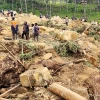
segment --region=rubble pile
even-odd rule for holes
[[[59,16],[55,16],[50,19],[43,18],[41,19],[35,15],[34,16],[31,12],[30,14],[17,14],[16,16],[16,20],[18,20],[19,24],[20,32],[21,34],[23,22],[27,21],[30,26],[30,34],[33,34],[32,33],[32,29],[31,24],[36,22],[39,23],[40,32],[39,36],[39,40],[38,42],[34,41],[32,36],[30,35],[30,39],[28,40],[24,40],[19,37],[19,39],[18,40],[14,40],[10,39],[12,34],[11,35],[10,24],[11,19],[12,18],[8,17],[8,21],[5,25],[5,21],[2,21],[1,25],[3,29],[1,32],[0,41],[1,39],[0,46],[0,100],[56,100],[100,100],[100,88],[100,54],[99,27],[100,27],[98,24],[94,25],[91,23],[86,22],[82,22],[79,20],[73,20],[69,19],[69,25],[67,26],[66,27],[64,19],[60,18]]]

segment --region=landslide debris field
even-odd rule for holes
[[[100,25],[94,22],[90,23],[86,22],[82,22],[78,20],[72,21],[71,19],[68,26],[65,25],[65,21],[58,16],[55,16],[50,19],[40,18],[34,15],[30,14],[17,14],[16,17],[17,22],[18,20],[19,28],[19,39],[17,40],[11,40],[11,35],[10,24],[11,18],[9,17],[3,17],[5,16],[0,17],[0,28],[3,29],[0,33],[0,100],[100,100]],[[21,39],[22,27],[24,21],[27,21],[30,27],[30,39],[28,40],[23,40]],[[36,22],[39,24],[40,30],[39,42],[34,41],[32,35],[32,29],[31,24]],[[66,88],[63,89],[62,86]],[[59,88],[58,86],[59,83]]]

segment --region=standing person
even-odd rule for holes
[[[68,26],[68,22],[69,22],[68,16],[66,16],[65,20],[66,26]]]
[[[27,23],[28,22],[24,22],[23,28],[22,39],[24,39],[24,34],[25,36],[27,41],[29,38],[29,27]]]
[[[10,11],[11,17],[13,17],[13,11],[12,10]]]
[[[2,8],[2,15],[4,15],[4,10]]]
[[[16,14],[16,11],[13,11],[13,15],[15,18]]]
[[[19,8],[19,12],[21,15],[22,12],[21,8]]]
[[[40,12],[40,18],[42,18],[42,14]]]
[[[34,30],[34,41],[36,37],[37,41],[38,41],[39,32],[39,28],[37,23],[35,23]]]
[[[11,10],[8,10],[7,17],[9,17],[10,11]]]
[[[14,40],[18,38],[18,25],[17,20],[16,22],[14,17],[12,17],[11,25],[12,37],[13,41]]]
[[[34,38],[34,24],[32,24],[32,34]]]

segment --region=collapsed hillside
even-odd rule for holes
[[[99,24],[93,24],[85,22],[82,22],[78,20],[72,21],[71,19],[68,26],[65,25],[64,20],[59,17],[54,17],[50,19],[52,20],[48,19],[42,18],[42,20],[38,17],[34,15],[30,14],[31,15],[21,14],[22,15],[17,14],[16,18],[19,22],[19,39],[17,40],[11,40],[10,22],[11,18],[9,17],[6,21],[4,16],[1,20],[1,25],[3,29],[1,32],[0,39],[1,39],[0,46],[0,55],[1,53],[0,60],[0,66],[1,64],[0,71],[0,99],[3,100],[3,98],[9,100],[33,100],[31,99],[38,100],[62,100],[64,99],[60,96],[55,95],[54,93],[50,92],[48,88],[52,83],[56,83],[61,85],[70,90],[73,91],[88,100],[100,100],[100,88],[100,48],[99,43],[100,45],[99,36],[100,28]],[[30,26],[30,40],[21,40],[20,36],[22,32],[22,26],[24,21],[27,21]],[[33,39],[32,34],[32,29],[31,24],[36,22],[39,23],[40,31],[39,42],[35,42]],[[41,75],[36,72],[37,69],[39,73],[42,72],[41,67],[42,69],[46,68],[42,74],[48,79],[50,78],[50,80],[43,80],[43,75],[41,79]],[[5,93],[5,92],[14,87],[14,86],[18,86],[18,88],[14,89],[6,94]],[[30,82],[24,85],[28,85],[27,86],[23,86],[25,81],[26,81]],[[25,73],[23,73],[27,71],[29,72],[29,74]],[[35,77],[35,73],[39,78]],[[73,100],[71,97],[69,100]],[[1,95],[4,93],[5,95]],[[28,76],[28,80],[27,79]]]

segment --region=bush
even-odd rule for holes
[[[62,43],[58,44],[60,45],[54,46],[54,48],[56,51],[60,56],[64,56],[65,57],[69,55],[80,54],[81,52],[80,53],[80,49],[79,45],[72,41],[64,43]]]

